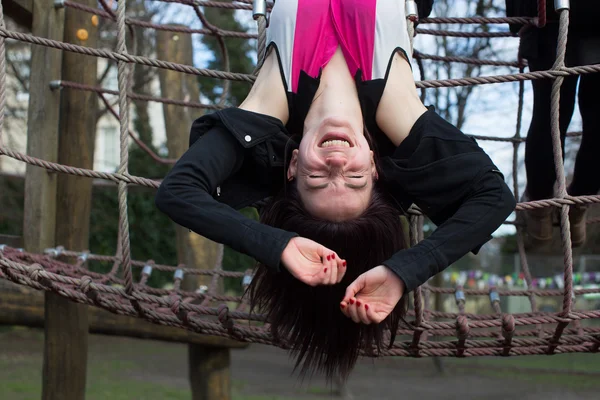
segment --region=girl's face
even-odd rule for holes
[[[351,121],[344,118],[328,117],[311,127],[306,127],[298,150],[294,150],[287,175],[289,179],[297,179],[297,186],[302,202],[310,214],[326,220],[341,221],[358,217],[367,207],[370,201],[373,183],[378,178],[372,152],[365,137],[361,118]]]

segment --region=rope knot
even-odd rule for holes
[[[80,280],[80,285],[79,285],[82,292],[83,293],[87,295],[90,290],[91,290],[91,286],[93,282],[91,278],[88,276],[83,276]]]
[[[457,327],[456,325],[457,335],[458,339],[462,341],[466,340],[469,334],[470,330],[469,324],[468,323],[468,319],[464,316],[459,316],[457,319]]]
[[[172,312],[176,315],[178,315],[180,309],[181,301],[181,296],[180,296],[176,294],[171,294],[168,298],[168,300],[169,306]]]
[[[44,271],[44,268],[39,264],[37,263],[33,263],[29,268],[29,274],[32,279],[36,281],[39,281],[40,278],[39,273],[42,271]]]
[[[224,304],[220,304],[218,308],[218,318],[222,325],[231,332],[232,332],[233,328],[233,319],[232,321],[229,315],[229,307]]]

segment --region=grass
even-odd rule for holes
[[[163,373],[173,365],[181,366],[177,360],[185,360],[186,346],[176,346],[141,340],[125,341],[111,339],[108,346],[104,340],[90,340],[86,400],[159,400],[189,400],[191,396],[184,367],[182,372],[167,374]],[[446,371],[454,376],[469,374],[498,379],[508,384],[512,381],[525,381],[533,385],[541,385],[574,390],[600,390],[600,379],[595,376],[580,376],[560,373],[566,371],[594,373],[600,374],[600,355],[575,353],[555,356],[529,356],[502,358],[498,357],[476,357],[465,359],[443,358]],[[13,330],[0,333],[0,400],[27,400],[41,397],[42,383],[42,349],[43,337],[41,331],[25,330]],[[289,396],[257,394],[256,384],[235,379],[232,383],[233,400],[295,400],[306,399],[315,400],[332,398],[331,389],[317,385],[306,388],[301,392],[288,392]],[[413,374],[422,374],[417,367]],[[391,364],[395,364],[398,359],[390,359]],[[403,376],[408,377],[406,369]]]
[[[600,374],[600,355],[589,353],[573,353],[549,356],[539,355],[533,356],[505,357],[479,357],[466,360],[453,358],[449,358],[443,361],[447,369],[457,369],[468,373],[476,370],[478,375],[497,378],[518,380],[536,384],[553,385],[570,389],[600,389],[600,379],[592,376],[566,374],[565,371],[572,372],[595,373]]]

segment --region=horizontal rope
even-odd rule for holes
[[[453,31],[441,30],[429,29],[417,28],[416,31],[417,34],[421,34],[437,36],[451,37],[474,38],[498,38],[517,37],[519,36],[508,31],[506,32],[473,32]]]
[[[514,24],[535,25],[535,19],[526,17],[496,17],[492,18],[484,17],[432,17],[419,20],[419,24],[510,24]]]
[[[142,95],[134,93],[128,93],[128,95],[131,99],[136,100],[161,103],[186,107],[211,110],[220,110],[226,107],[212,104],[206,104],[197,102],[178,100],[174,100],[166,98],[146,95]],[[118,91],[104,88],[67,81],[59,81],[58,83],[60,87],[92,92],[113,95],[118,95]]]
[[[255,76],[248,74],[234,73],[198,68],[186,65],[138,56],[134,56],[105,50],[99,50],[20,33],[0,28],[0,35],[9,38],[43,46],[51,47],[82,54],[110,59],[116,61],[132,62],[144,65],[173,70],[189,74],[209,77],[219,79],[227,79],[235,81],[245,81],[251,83],[255,80]],[[596,65],[562,68],[560,70],[538,71],[526,73],[453,79],[416,81],[416,88],[435,88],[513,82],[538,79],[551,79],[561,76],[577,75],[600,72],[600,65]]]
[[[219,309],[182,302],[172,297],[160,298],[134,292],[135,299],[143,303],[141,307],[144,318],[160,324],[191,329],[199,333],[219,335],[239,340],[277,345],[286,349],[286,342],[274,341],[269,332],[260,328],[251,328],[234,324],[233,328],[224,328],[219,322],[206,320],[207,316],[220,317]],[[128,298],[123,289],[102,285],[97,285],[85,278],[78,279],[66,277],[44,271],[38,264],[30,266],[10,261],[1,252],[0,257],[0,268],[9,279],[38,289],[51,290],[74,301],[104,308],[110,311],[125,315],[139,316],[140,312],[128,303],[114,300],[111,295]],[[504,341],[500,340],[478,341],[471,340],[461,341],[422,341],[414,348],[412,341],[396,342],[392,349],[386,351],[378,356],[400,355],[415,356],[415,350],[419,356],[426,355],[451,356],[454,349],[464,348],[466,355],[506,355]],[[549,315],[514,319],[515,326],[521,326],[598,318],[600,312],[593,311],[571,312],[567,318]],[[549,344],[553,344],[552,338],[517,338],[512,339],[509,355],[528,354],[537,354],[547,350]],[[598,338],[592,335],[564,336],[559,339],[555,353],[574,351],[594,351]],[[414,331],[426,331],[438,329],[452,329],[468,322],[468,329],[491,328],[502,326],[502,322],[498,320],[482,321],[468,321],[462,316],[455,322],[424,323],[420,326],[414,327]],[[229,311],[228,317],[235,319],[260,321],[260,317],[243,312]]]

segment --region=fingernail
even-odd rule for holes
[[[346,267],[346,261],[343,261],[342,266],[345,267]]]
[[[324,268],[324,272],[326,273],[328,269],[329,268]]]
[[[357,301],[356,304],[358,306],[362,305],[361,304],[360,301]]]
[[[367,304],[365,304],[365,310],[368,310],[369,308]]]
[[[349,300],[350,304],[354,304],[354,300],[352,299]]]
[[[326,259],[327,257],[327,260],[330,260],[330,255],[327,255]]]
[[[341,309],[342,308],[345,308],[345,305],[344,304],[340,304]]]
[[[335,254],[331,254],[331,258],[332,260],[335,259]]]

